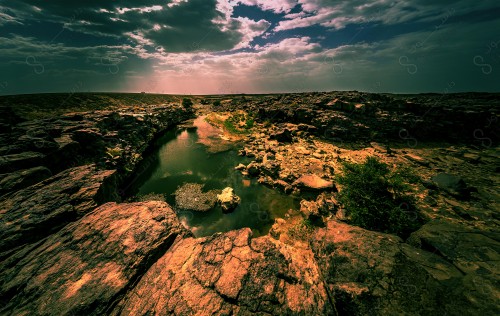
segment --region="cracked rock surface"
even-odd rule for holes
[[[190,315],[194,314],[213,315],[249,314],[253,313],[278,315],[293,314],[333,314],[333,307],[330,303],[312,252],[308,251],[299,251],[267,236],[251,239],[251,230],[246,228],[239,230],[200,239],[188,238],[178,241],[144,276],[137,285],[114,310],[112,314],[129,315],[159,314]]]

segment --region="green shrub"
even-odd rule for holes
[[[186,108],[190,108],[193,104],[192,100],[188,98],[183,98],[182,102],[182,106]]]
[[[218,106],[222,105],[221,104],[220,100],[217,100],[213,102],[213,105],[218,107]]]
[[[350,218],[350,223],[367,229],[396,234],[403,238],[420,227],[421,221],[414,206],[415,200],[412,188],[409,183],[415,182],[419,179],[407,169],[401,168],[391,171],[386,164],[373,157],[368,157],[364,163],[359,164],[343,162],[343,175],[336,178],[338,183],[342,185],[342,189],[338,195],[338,200],[346,210]]]
[[[254,121],[251,117],[246,114],[242,113],[237,113],[232,115],[227,119],[223,123],[226,130],[233,134],[247,134],[251,131],[250,130],[254,125]]]
[[[288,230],[288,233],[292,238],[301,240],[306,241],[310,239],[310,237],[314,230],[314,226],[312,224],[309,219],[302,219],[302,220],[293,226]]]
[[[246,129],[250,129],[254,126],[254,122],[255,123],[253,118],[249,118],[246,120],[245,127]]]

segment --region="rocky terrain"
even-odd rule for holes
[[[152,314],[201,315],[496,315],[500,314],[500,282],[499,179],[500,163],[499,96],[494,94],[400,95],[335,92],[257,96],[193,97],[195,110],[172,97],[106,96],[108,104],[75,112],[75,104],[45,113],[15,104],[38,103],[27,97],[2,97],[0,111],[0,309],[1,315],[100,315],[105,314],[148,315]],[[162,201],[123,202],[127,191],[147,162],[143,159],[161,133],[194,117],[196,109],[221,127],[222,138],[241,144],[240,154],[252,160],[249,164],[236,166],[237,171],[275,189],[301,197],[301,207],[276,220],[268,235],[253,238],[249,227],[197,239],[180,222],[171,206]],[[414,185],[417,215],[424,220],[408,237],[374,231],[349,224],[349,212],[336,199],[343,187],[336,182],[344,161],[361,162],[370,155],[391,166],[408,166],[420,179]],[[90,104],[97,96],[75,95],[68,100]]]

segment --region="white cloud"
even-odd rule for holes
[[[381,22],[385,24],[393,24],[411,21],[435,21],[446,17],[454,13],[459,14],[479,10],[484,10],[498,6],[495,0],[476,1],[474,0],[461,0],[455,1],[447,0],[439,2],[424,0],[401,0],[397,1],[387,0],[376,0],[367,4],[365,0],[341,0],[337,1],[325,0],[298,0],[306,14],[299,15],[291,14],[284,17],[288,20],[281,21],[275,29],[275,31],[282,31],[297,28],[306,27],[317,24],[330,28],[340,29],[349,24],[356,23]]]
[[[241,25],[238,31],[242,34],[242,38],[240,42],[234,49],[245,48],[250,47],[249,43],[256,37],[261,35],[268,29],[271,24],[267,21],[263,19],[256,21],[250,19],[245,17],[239,17],[234,19],[235,20],[241,23]]]
[[[271,1],[267,0],[241,0],[237,2],[249,6],[257,6],[264,10],[268,10],[272,11],[276,13],[288,13],[297,5],[298,1],[296,0],[275,0]]]

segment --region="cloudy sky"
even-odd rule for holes
[[[91,0],[81,1],[55,0],[0,0],[0,94],[47,92],[106,91],[150,92],[184,94],[257,93],[344,90],[406,93],[425,92],[500,91],[500,2],[496,0],[273,0],[144,0],[130,1]]]

